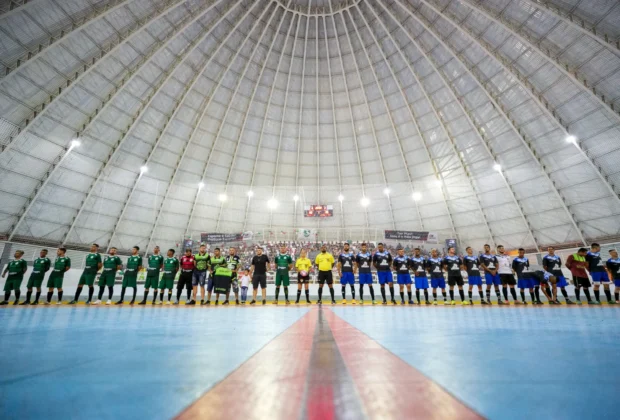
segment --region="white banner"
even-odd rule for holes
[[[297,238],[301,240],[313,241],[316,240],[318,234],[318,230],[316,229],[303,229],[299,228],[301,229],[297,229]]]

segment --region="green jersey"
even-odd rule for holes
[[[84,272],[90,274],[94,274],[98,272],[99,268],[98,264],[102,262],[101,254],[97,253],[89,253],[86,258]]]
[[[172,257],[170,258],[166,258],[164,262],[164,275],[175,275],[179,268],[179,261],[176,257]]]
[[[293,261],[290,255],[288,254],[278,254],[274,259],[277,271],[288,271],[289,269],[289,265],[293,263]]]
[[[14,260],[9,263],[7,268],[8,270],[9,279],[23,279],[24,272],[27,268],[27,262],[22,259]]]
[[[214,275],[230,276],[232,270],[228,269],[228,265],[226,261],[226,257],[220,255],[220,257],[215,257],[215,256],[211,258],[211,265]]]
[[[160,271],[160,269],[164,261],[164,257],[160,254],[156,255],[153,254],[148,257],[148,275],[158,275]]]
[[[65,257],[57,257],[54,264],[54,271],[63,273],[69,268],[71,268],[71,261],[69,257],[63,256]]]
[[[128,258],[126,268],[126,274],[133,275],[137,275],[138,268],[142,266],[143,261],[141,256],[137,255],[133,255]]]
[[[194,256],[196,263],[196,270],[199,271],[205,271],[207,270],[210,263],[210,257],[208,253],[202,254],[199,253],[194,255]]]
[[[51,266],[51,261],[49,258],[45,257],[45,258],[36,258],[33,264],[33,274],[38,275],[46,273],[50,268]]]
[[[105,271],[109,271],[112,270],[116,271],[118,266],[122,265],[122,260],[117,256],[113,256],[109,255],[104,259],[103,266]]]

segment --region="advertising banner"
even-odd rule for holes
[[[236,242],[244,240],[244,233],[201,233],[201,243],[212,244],[217,243]]]
[[[421,241],[428,242],[437,243],[438,239],[437,233],[433,232],[407,231],[389,230],[385,230],[384,235],[385,239],[397,240],[410,241]]]

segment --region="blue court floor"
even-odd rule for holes
[[[471,408],[489,419],[620,419],[620,307],[601,307],[549,308],[449,307],[417,308],[413,311],[404,311],[397,307],[380,307],[369,310],[360,307],[332,308],[336,314],[443,387]]]
[[[4,308],[0,310],[0,418],[98,418],[141,418],[164,419],[174,417],[307,313],[311,307],[260,307],[197,308],[171,307],[70,307]],[[493,419],[617,419],[620,411],[620,307],[509,308],[459,307],[354,307],[330,306],[334,313],[438,384],[482,416]],[[389,379],[378,376],[376,386]],[[239,390],[241,402],[244,390]]]

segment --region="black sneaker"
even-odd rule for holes
[[[430,301],[426,300],[425,303],[425,305],[431,305],[432,303]]]
[[[16,299],[13,303],[13,306],[19,305],[19,301],[17,300]]]
[[[205,301],[205,305],[210,305],[211,301],[210,303],[210,300],[206,300],[208,301]]]
[[[215,305],[219,305],[219,301],[217,299],[215,302]]]
[[[499,301],[498,299],[498,305],[505,305],[506,303],[500,299]]]
[[[262,300],[262,305],[266,305],[266,300]]]
[[[255,299],[254,301],[253,299],[250,303],[250,305],[255,305],[256,303]]]
[[[408,303],[410,305],[414,305],[414,301],[413,300],[409,300]]]
[[[35,306],[39,304],[39,302],[37,301],[35,301],[30,304],[31,305]]]
[[[193,299],[185,303],[185,305],[196,305],[196,303]]]
[[[204,306],[206,304],[204,300],[201,300],[200,305],[200,306]]]
[[[238,299],[236,299],[236,305],[239,305],[240,303]]]
[[[542,301],[538,300],[536,301],[536,305],[544,305],[544,303]]]
[[[29,305],[30,303],[30,302],[26,300],[26,301],[23,302],[19,304],[20,306]]]
[[[73,301],[69,302],[69,305],[75,305],[77,302],[77,300],[71,300]]]
[[[566,304],[569,305],[574,305],[575,303],[569,299],[566,299]]]
[[[397,303],[393,298],[391,301],[391,304],[396,305],[397,305]]]
[[[317,305],[322,305],[322,300],[318,300],[317,303]]]
[[[332,300],[331,303],[332,305],[336,305],[337,304],[335,300]]]
[[[223,303],[223,305],[229,305],[229,300],[225,300]]]
[[[382,303],[383,305],[387,305],[387,301],[385,300],[383,300]]]
[[[8,301],[2,301],[1,303],[0,301],[0,306],[8,305]]]
[[[402,299],[400,304],[402,305],[405,305],[405,301],[403,300]],[[397,302],[393,302],[394,304]]]
[[[146,300],[144,300],[140,302],[139,301],[138,305],[146,305]]]
[[[288,300],[286,300],[285,303],[286,305],[290,305],[290,301]]]
[[[306,303],[308,304],[312,304],[313,303],[309,300],[308,299]]]
[[[117,302],[116,301],[115,305],[122,305],[124,302],[122,300]]]

